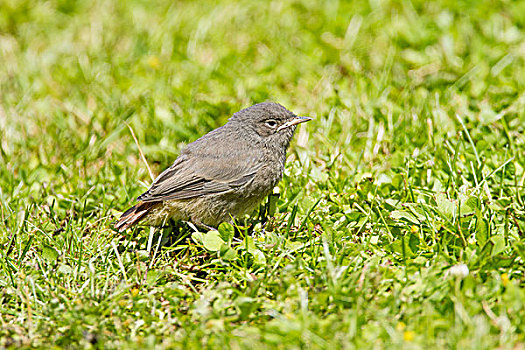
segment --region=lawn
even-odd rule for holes
[[[385,1],[235,1],[1,0],[0,11],[0,348],[105,348],[112,349],[179,348],[470,349],[525,349],[525,1]],[[276,101],[298,114],[315,118],[299,127],[290,149],[283,180],[257,213],[209,232],[195,232],[188,224],[162,229],[141,227],[118,234],[113,228],[115,221],[152,182],[140,151],[156,176],[173,162],[182,146],[226,122],[233,112],[262,101]]]

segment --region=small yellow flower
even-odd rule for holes
[[[139,291],[137,288],[133,288],[132,287],[131,292],[132,297],[136,297],[138,295]]]
[[[149,56],[147,60],[147,63],[151,68],[156,70],[160,68],[160,61],[157,56],[156,56],[152,55],[154,56]]]
[[[507,273],[503,273],[501,276],[502,283],[505,287],[509,284],[510,280]]]
[[[396,330],[401,331],[405,329],[406,328],[406,324],[404,322],[400,321],[396,326]]]
[[[414,233],[414,234],[418,232],[419,230],[418,226],[414,225],[412,225],[411,228],[411,232]]]
[[[465,155],[460,155],[459,158],[462,162],[465,162],[466,160],[467,159],[463,156]]]
[[[415,336],[415,332],[411,331],[405,331],[403,334],[403,339],[408,342],[412,341],[413,340]]]
[[[224,324],[223,320],[215,319],[213,319],[206,322],[205,327],[208,329],[222,329],[224,328]]]

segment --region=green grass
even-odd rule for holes
[[[2,0],[0,8],[0,347],[133,348],[275,348],[524,349],[525,341],[525,1],[517,1],[239,1],[170,1]],[[186,224],[175,230],[138,229],[121,235],[111,225],[151,181],[126,122],[132,127],[155,175],[171,164],[182,145],[223,124],[234,111],[265,100],[277,101],[299,114],[316,118],[300,128],[288,155],[286,173],[269,207],[271,216],[263,230],[258,214],[238,223],[238,229],[222,224],[218,233],[194,233]]]

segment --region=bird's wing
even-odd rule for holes
[[[261,164],[256,158],[247,154],[242,155],[233,153],[225,154],[210,153],[198,154],[188,152],[183,154],[167,169],[156,178],[149,190],[136,199],[145,202],[154,202],[175,199],[187,199],[215,193],[226,192],[249,182],[255,175]]]

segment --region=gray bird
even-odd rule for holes
[[[121,232],[142,220],[153,226],[163,225],[169,219],[190,221],[201,227],[215,227],[222,222],[230,221],[232,217],[238,217],[251,212],[264,198],[270,194],[282,177],[286,158],[286,152],[298,124],[311,120],[311,118],[297,116],[278,103],[259,103],[235,113],[226,124],[212,131],[186,146],[172,165],[158,176],[148,190],[137,198],[138,203],[123,213],[115,227]]]

